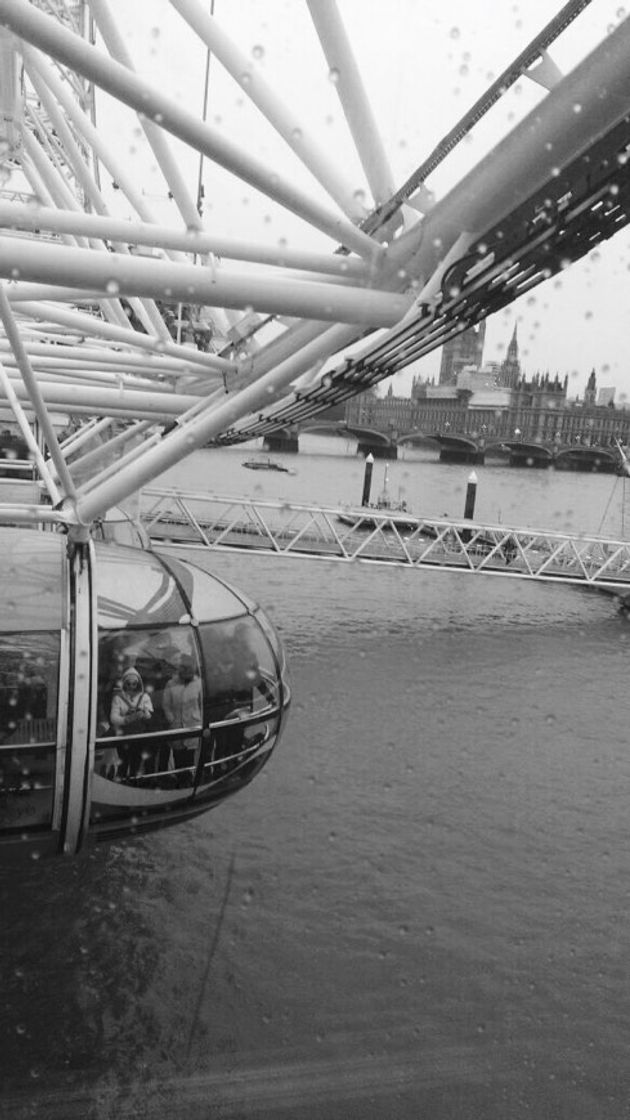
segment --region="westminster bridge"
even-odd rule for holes
[[[281,429],[266,437],[264,445],[267,450],[297,452],[299,448],[299,434],[329,434],[357,441],[357,453],[365,456],[370,453],[374,458],[393,460],[398,458],[399,450],[408,447],[436,448],[440,462],[462,463],[482,465],[487,458],[503,459],[509,466],[544,469],[552,466],[558,470],[570,470],[606,473],[620,473],[623,457],[616,442],[605,445],[587,442],[585,437],[572,442],[526,440],[518,430],[513,438],[488,438],[483,435],[418,430],[401,434],[391,431],[386,433],[375,428],[350,424],[342,420],[320,419],[287,429]]]

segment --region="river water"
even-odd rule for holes
[[[630,767],[627,688],[630,629],[611,598],[573,589],[484,576],[217,553],[198,560],[257,597],[277,624],[292,665],[294,702],[283,740],[263,772],[244,792],[198,820],[136,841],[104,847],[69,862],[45,861],[2,873],[3,950],[2,1027],[3,1116],[10,1120],[132,1120],[399,1120],[619,1120],[630,1115],[630,936],[628,923]],[[624,530],[624,482],[611,477],[513,470],[492,464],[478,469],[477,516],[490,522],[621,535]],[[244,449],[198,452],[163,481],[225,493],[335,504],[360,499],[364,466],[341,441],[304,439],[294,476],[243,471]],[[470,468],[438,465],[430,452],[389,465],[389,491],[419,513],[461,515]],[[373,486],[380,487],[384,467],[376,463]]]

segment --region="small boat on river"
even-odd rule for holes
[[[248,469],[255,470],[267,470],[288,473],[294,476],[297,472],[277,461],[268,457],[265,459],[254,458],[243,461],[242,466]]]

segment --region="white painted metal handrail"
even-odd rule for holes
[[[409,567],[453,570],[549,582],[585,585],[621,592],[630,587],[630,542],[595,536],[580,536],[543,529],[516,528],[454,519],[421,517],[362,508],[326,507],[226,497],[181,490],[151,487],[142,491],[142,519],[154,545],[256,552],[302,558],[393,564]]]

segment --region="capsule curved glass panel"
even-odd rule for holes
[[[104,557],[110,584],[98,583],[99,637],[98,716],[90,828],[97,836],[143,830],[201,812],[249,782],[268,757],[277,740],[289,697],[282,680],[279,644],[268,621],[261,625],[259,608],[245,596],[208,573],[184,561],[151,555],[149,567],[153,584],[136,579],[133,592],[126,591],[127,615],[116,628],[111,589],[116,577],[111,562],[120,563],[109,548]],[[130,594],[139,594],[134,611]],[[159,588],[155,582],[156,571],[162,572]]]

